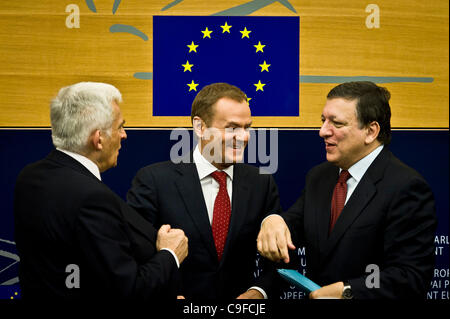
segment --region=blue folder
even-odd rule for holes
[[[290,269],[277,269],[277,270],[281,277],[290,283],[301,289],[304,292],[309,293],[320,288],[322,288],[321,287],[309,279],[298,272],[298,271]]]

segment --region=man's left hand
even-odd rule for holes
[[[249,289],[249,290],[245,292],[236,298],[239,299],[264,299],[264,296],[258,290],[254,289]]]
[[[342,295],[344,286],[344,282],[338,282],[333,284],[325,286],[310,293],[309,296],[310,299],[330,298],[337,299],[342,299]]]

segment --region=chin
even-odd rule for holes
[[[338,160],[337,159],[336,157],[328,153],[327,153],[326,157],[327,161],[331,163],[336,164]]]
[[[225,163],[238,163],[243,161],[243,152],[238,154],[233,154],[233,152],[230,153],[232,154],[227,154],[225,157]]]
[[[118,162],[116,158],[115,162],[114,160],[110,166],[111,167],[116,167]]]

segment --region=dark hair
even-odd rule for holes
[[[333,88],[327,95],[327,99],[342,98],[349,100],[357,100],[356,108],[357,118],[361,128],[376,120],[380,126],[380,131],[377,139],[385,145],[389,144],[391,140],[391,127],[390,123],[391,111],[389,103],[390,95],[389,91],[386,88],[377,86],[375,83],[368,81],[356,81],[343,83]]]
[[[191,123],[194,117],[198,116],[209,126],[214,115],[214,111],[213,107],[218,100],[222,98],[228,98],[237,102],[247,101],[247,96],[240,89],[235,86],[231,85],[227,83],[214,83],[205,86],[199,91],[192,104],[191,115]]]

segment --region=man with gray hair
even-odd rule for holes
[[[119,104],[122,100],[121,94],[114,86],[103,83],[82,82],[61,89],[51,104],[50,110],[53,142],[56,148],[44,159],[25,167],[18,177],[15,189],[14,208],[16,244],[20,258],[19,276],[23,298],[55,298],[71,299],[84,298],[131,298],[148,300],[158,298],[176,297],[179,286],[179,264],[187,257],[188,243],[183,231],[164,224],[158,231],[131,208],[118,196],[102,183],[100,173],[117,165],[117,159],[122,140],[127,137]]]

